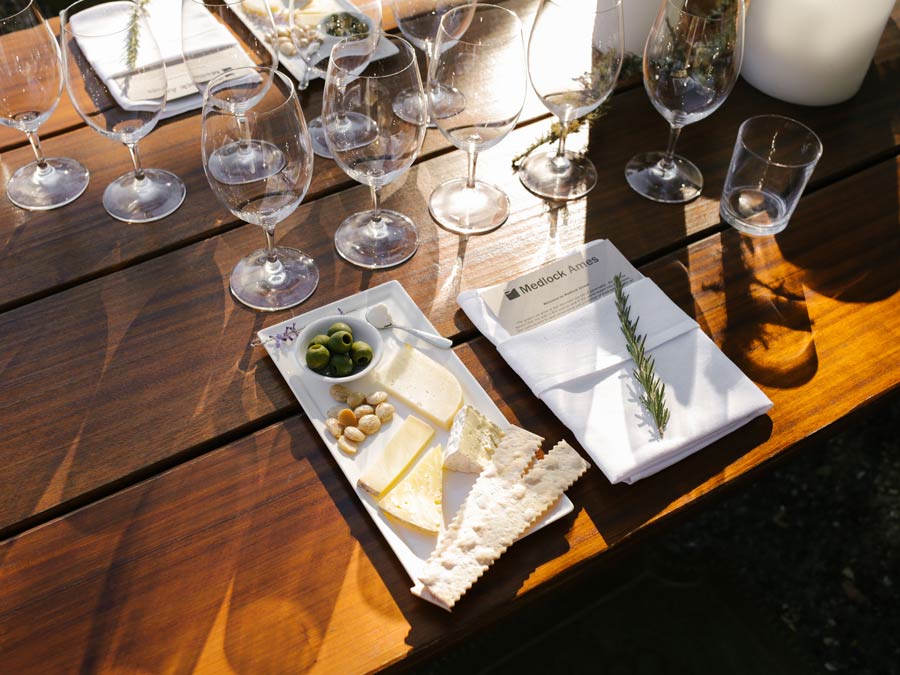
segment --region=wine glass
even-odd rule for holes
[[[225,72],[209,82],[203,106],[201,128],[201,149],[204,168],[209,184],[219,200],[239,219],[263,227],[267,248],[255,251],[237,263],[230,277],[230,289],[235,298],[249,307],[263,311],[275,311],[298,305],[310,296],[318,284],[319,272],[315,262],[300,250],[274,245],[275,226],[298,208],[307,193],[313,172],[313,155],[306,123],[293,83],[287,76],[265,67],[248,67]],[[237,164],[233,174],[227,174],[227,165],[211,170],[210,161],[219,151],[245,139],[252,138],[279,149],[279,157],[268,167],[260,166],[257,180],[248,180]],[[241,110],[240,115],[234,112],[236,106]]]
[[[183,202],[186,192],[184,184],[174,173],[159,169],[147,169],[142,166],[137,143],[154,128],[165,105],[167,94],[166,70],[156,42],[149,28],[141,5],[130,0],[78,0],[60,13],[63,66],[67,90],[76,110],[86,123],[101,134],[124,144],[128,150],[133,164],[133,171],[121,176],[108,185],[103,194],[103,206],[112,217],[132,224],[154,221],[173,213]]]
[[[435,53],[435,42],[442,17],[450,10],[464,4],[475,4],[470,0],[390,0],[391,9],[398,27],[405,38],[416,47],[422,50],[425,56],[425,72],[427,73]],[[465,98],[456,88],[444,86],[429,96],[429,110],[428,127],[435,127],[434,118],[444,117],[457,113],[465,104]],[[415,118],[415,91],[410,91],[399,97],[396,103],[398,114]],[[412,113],[406,113],[407,105],[412,105]]]
[[[55,38],[34,0],[9,0],[0,11],[0,79],[3,83],[0,93],[0,123],[25,133],[33,149],[35,161],[17,169],[7,183],[7,196],[12,203],[22,208],[32,210],[48,210],[70,203],[83,193],[89,182],[89,171],[76,160],[67,158],[46,158],[43,154],[37,130],[51,115],[59,102],[63,85],[63,78],[59,48]]]
[[[417,157],[424,139],[427,107],[413,47],[402,38],[383,34],[379,40],[391,48],[384,58],[374,59],[361,41],[343,41],[334,46],[326,75],[322,117],[327,142],[337,164],[353,179],[370,187],[373,201],[373,209],[350,215],[338,228],[335,235],[335,248],[345,260],[361,267],[375,269],[396,265],[410,258],[418,247],[418,236],[415,224],[405,215],[381,208],[381,191],[383,186],[397,179],[407,171]],[[374,122],[375,135],[369,143],[361,144],[357,136],[350,131],[346,120],[361,114]],[[407,95],[410,90],[418,92],[417,99],[410,98],[407,113],[415,113],[415,117],[397,115],[394,103],[398,96]]]
[[[723,0],[711,11],[702,11],[703,6],[689,0],[664,0],[648,37],[643,55],[643,79],[646,90],[654,107],[670,124],[669,142],[665,152],[650,152],[634,156],[626,166],[625,172],[628,183],[635,191],[651,200],[668,203],[682,203],[697,197],[703,186],[703,175],[693,163],[673,152],[682,127],[707,117],[722,104],[734,86],[741,67],[744,31],[744,0]]]
[[[182,0],[182,55],[191,79],[200,93],[204,95],[210,82],[225,72],[244,68],[261,67],[256,74],[260,85],[254,89],[256,98],[244,95],[229,102],[220,101],[220,105],[232,105],[231,111],[241,123],[242,108],[252,107],[255,101],[264,96],[271,81],[270,75],[278,65],[277,34],[273,15],[268,0]],[[245,129],[244,135],[231,146],[220,147],[208,162],[210,170],[233,178],[240,173],[248,182],[257,180],[277,163],[285,161],[276,148],[259,139],[250,139]]]
[[[500,6],[469,4],[452,9],[442,18],[434,48],[435,56],[430,67],[427,91],[432,106],[442,88],[455,88],[465,97],[465,107],[452,115],[435,117],[436,124],[446,139],[468,153],[468,176],[443,182],[432,193],[429,200],[429,210],[436,221],[446,229],[462,235],[481,234],[498,228],[509,216],[509,198],[499,187],[475,178],[477,154],[499,143],[515,126],[523,105],[527,86],[524,45],[521,22],[515,13]]]
[[[303,0],[290,0],[290,33],[293,44],[305,66],[304,76],[298,79],[298,88],[302,90],[307,88],[312,77],[325,77],[328,62],[333,46],[342,39],[362,41],[366,44],[362,48],[372,53],[376,48],[382,31],[382,0],[343,0],[344,11],[334,12],[335,7],[326,4],[308,3],[300,9]],[[375,132],[370,119],[353,116],[344,121],[351,126],[346,129],[346,139],[352,133],[358,137],[358,142],[365,144],[371,140]],[[308,123],[314,151],[317,155],[327,158],[333,158],[325,139],[321,117],[315,117]]]
[[[519,178],[527,189],[543,197],[556,200],[575,199],[588,193],[597,183],[597,171],[590,159],[565,149],[568,124],[598,108],[613,91],[624,57],[622,0],[544,0],[537,13],[528,44],[528,68],[532,85],[546,107],[559,118],[560,135],[557,149],[532,154],[520,165]]]

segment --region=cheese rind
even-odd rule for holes
[[[388,361],[379,366],[375,376],[385,389],[419,413],[444,429],[449,430],[455,415],[463,404],[463,394],[461,385],[455,376],[442,365],[408,344],[404,344],[402,348]]]
[[[502,430],[476,409],[466,405],[455,416],[447,445],[444,451],[444,468],[449,470],[470,473],[479,473],[484,469],[503,435]]]
[[[357,481],[360,486],[379,497],[389,492],[426,445],[430,442],[435,433],[432,427],[411,414],[382,448],[380,452],[370,457],[365,470]]]
[[[439,444],[426,451],[419,460],[384,497],[378,500],[379,508],[405,523],[434,534],[439,532],[443,523],[442,502],[443,491],[442,450]]]

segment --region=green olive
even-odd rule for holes
[[[353,370],[353,360],[346,354],[336,354],[331,357],[330,366],[333,372],[334,376],[343,377],[351,374]]]
[[[318,344],[311,344],[306,351],[306,363],[309,368],[316,370],[320,370],[327,366],[331,357],[329,350],[324,345]]]
[[[310,342],[308,346],[316,344],[321,345],[326,347],[328,346],[329,336],[324,334],[319,334],[314,336]]]
[[[370,345],[364,341],[354,341],[351,346],[350,352],[352,360],[357,367],[364,368],[373,360],[373,351]]]
[[[329,327],[327,331],[327,336],[332,336],[334,333],[342,331],[346,332],[352,335],[352,330],[350,326],[343,322],[336,322]]]
[[[330,336],[328,344],[329,351],[333,354],[345,354],[350,351],[351,346],[353,342],[352,334],[346,331],[337,331]]]

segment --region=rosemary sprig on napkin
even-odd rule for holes
[[[129,68],[135,68],[139,47],[140,31],[140,18],[146,11],[146,7],[150,0],[135,0],[131,24],[126,36],[125,53],[126,63]]]
[[[616,274],[614,280],[616,307],[618,316],[628,352],[635,364],[632,374],[644,390],[639,400],[641,404],[653,418],[661,439],[668,423],[670,414],[665,402],[665,386],[654,372],[655,366],[653,357],[646,354],[645,349],[646,335],[640,336],[637,331],[639,317],[632,321],[630,317],[630,308],[628,304],[628,297],[624,292],[621,274]]]

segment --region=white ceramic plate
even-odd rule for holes
[[[258,336],[350,484],[414,583],[418,582],[419,573],[436,542],[436,537],[416,531],[390,519],[379,510],[373,496],[356,485],[369,457],[374,456],[377,448],[385,443],[410,413],[410,409],[394,397],[389,400],[396,408],[395,420],[361,444],[357,455],[349,456],[339,450],[336,441],[325,428],[326,411],[338,404],[329,395],[330,384],[312,376],[302,361],[297,359],[297,341],[277,344],[274,338],[292,326],[299,332],[308,323],[321,317],[336,314],[348,314],[363,319],[368,308],[380,303],[387,305],[395,324],[413,327],[432,332],[437,332],[398,281],[392,281],[284,321],[259,332]],[[436,348],[402,331],[385,328],[383,360],[389,359],[406,341],[449,369],[461,383],[466,403],[472,405],[503,428],[510,425],[495,404],[453,351]],[[443,508],[445,524],[449,523],[475,481],[476,475],[445,471]],[[573,503],[564,494],[554,507],[523,536],[560,518],[573,510]],[[348,388],[368,393],[380,388],[371,373],[347,384]],[[450,433],[435,427],[435,436],[429,447],[439,443],[445,446]]]

